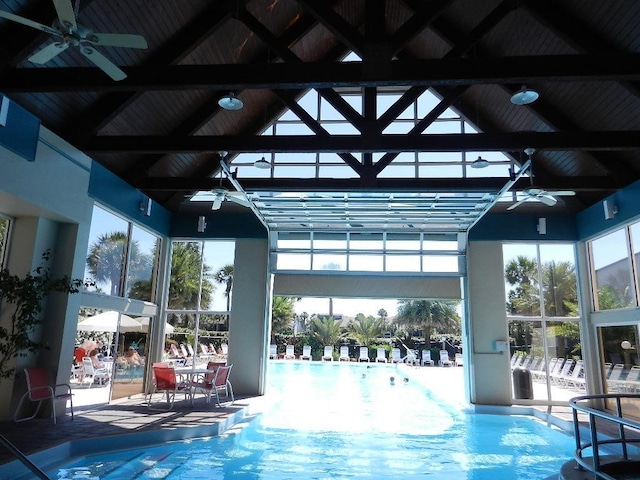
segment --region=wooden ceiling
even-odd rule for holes
[[[47,127],[173,212],[185,209],[185,194],[219,186],[220,151],[228,151],[227,163],[241,152],[336,152],[358,173],[347,185],[348,191],[482,191],[500,189],[507,178],[420,178],[409,182],[377,176],[399,153],[407,151],[443,152],[489,150],[502,151],[519,164],[525,162],[524,148],[535,147],[535,186],[549,190],[575,190],[577,196],[565,198],[552,208],[554,213],[576,213],[640,178],[640,2],[557,0],[233,0],[207,1],[83,0],[78,4],[77,21],[97,32],[143,35],[148,49],[102,47],[98,49],[128,76],[114,82],[72,46],[42,66],[27,59],[53,41],[51,35],[12,21],[0,20],[0,91],[38,116]],[[298,109],[296,101],[311,87],[356,127],[357,135],[330,135]],[[442,100],[439,106],[423,118],[416,130],[404,135],[382,135],[383,129],[427,88]],[[237,179],[247,191],[298,191],[345,190],[345,182],[332,179]],[[52,0],[0,0],[0,9],[49,26],[57,17]],[[288,108],[297,112],[316,137],[266,137],[258,133]],[[479,134],[423,135],[423,131],[446,109],[451,107],[479,129]],[[382,89],[401,91],[400,100],[379,118],[375,112],[375,95]],[[363,114],[356,112],[339,96],[342,89],[364,88]],[[524,85],[537,91],[541,98],[526,106],[513,105],[509,98]],[[216,101],[233,91],[246,105],[239,111],[222,110]],[[527,202],[518,212],[551,211],[539,202]],[[348,52],[355,52],[363,62],[339,62]],[[523,177],[512,187],[519,191],[530,185]],[[373,152],[385,152],[381,160],[372,161]],[[505,211],[499,203],[491,211]]]

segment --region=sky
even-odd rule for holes
[[[389,317],[394,317],[397,313],[397,299],[339,299],[333,298],[333,315],[341,314],[350,317],[355,317],[358,313],[362,313],[366,316],[372,316],[377,317],[378,311],[382,308],[386,310]],[[329,314],[329,298],[318,298],[306,297],[295,304],[294,309],[296,314],[300,314],[303,312],[310,314]]]

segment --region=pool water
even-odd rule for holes
[[[220,437],[154,446],[135,451],[114,452],[84,459],[50,473],[52,478],[117,480],[140,479],[265,479],[407,479],[540,480],[558,473],[563,463],[572,458],[574,446],[572,438],[529,417],[476,414],[454,407],[442,398],[433,394],[394,366],[306,362],[269,362],[269,391],[264,412]]]

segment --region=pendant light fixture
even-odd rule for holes
[[[226,110],[235,111],[242,109],[244,105],[242,101],[236,97],[234,93],[230,92],[229,94],[219,99],[218,103],[220,107]]]
[[[488,160],[484,159],[480,156],[479,155],[477,159],[470,164],[471,168],[479,169],[488,167],[490,165],[489,164]]]
[[[254,167],[261,169],[268,169],[272,166],[270,162],[266,160],[264,156],[262,156],[262,158],[254,162]]]
[[[510,100],[512,104],[519,105],[527,105],[532,103],[538,99],[539,95],[537,91],[533,90],[527,89],[526,85],[523,85],[520,90],[513,94]]]

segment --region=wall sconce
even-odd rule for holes
[[[547,227],[546,218],[538,218],[537,230],[540,235],[545,235],[547,232]]]
[[[618,212],[617,205],[611,200],[604,200],[603,203],[605,220],[613,219]]]
[[[198,217],[197,230],[199,233],[204,233],[207,226],[206,219],[204,215]]]
[[[139,207],[141,212],[143,212],[144,215],[148,217],[151,216],[152,202],[151,198],[145,197],[141,202]]]

